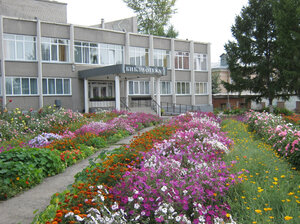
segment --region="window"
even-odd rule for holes
[[[150,88],[149,81],[129,81],[129,95],[149,95],[150,93]]]
[[[206,82],[199,82],[195,83],[195,94],[206,94],[204,95],[208,94],[208,83]]]
[[[71,95],[71,79],[52,78],[43,78],[42,84],[43,88],[43,94],[46,95]]]
[[[75,61],[76,63],[89,64],[99,64],[99,55],[98,44],[96,43],[79,42],[75,42],[74,51],[75,57]]]
[[[189,68],[189,60],[190,54],[187,52],[176,52],[175,59],[175,69],[184,70],[188,70]]]
[[[176,94],[181,95],[185,95],[190,94],[190,82],[176,82]]]
[[[3,36],[4,40],[4,49],[5,59],[8,60],[17,60],[32,61],[36,60],[36,37],[31,36],[19,35],[8,34],[4,34]]]
[[[196,71],[207,71],[208,67],[207,69],[207,55],[205,54],[194,54],[194,67]]]
[[[170,67],[170,52],[165,50],[154,49],[153,55],[154,57],[154,66],[163,67],[171,68]]]
[[[130,63],[131,65],[142,66],[148,66],[149,64],[149,56],[148,49],[135,47],[130,47],[130,53],[129,51],[130,57]]]
[[[107,44],[100,44],[100,61],[101,65],[108,65],[119,64],[123,64],[123,46],[119,45]]]
[[[63,39],[50,38],[42,37],[42,47],[41,45],[42,51],[42,59],[43,61],[58,62],[68,62],[69,60],[69,40]]]
[[[164,95],[168,95],[172,94],[171,87],[171,82],[167,81],[161,81],[160,84],[160,94]]]
[[[27,78],[21,77],[23,78],[17,77],[6,77],[6,84],[5,82],[6,88],[6,94],[9,95],[36,95],[38,94],[37,85],[37,78]]]

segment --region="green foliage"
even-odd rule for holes
[[[19,148],[15,148],[1,153],[0,156],[0,200],[6,199],[13,196],[24,189],[30,188],[35,185],[41,182],[44,177],[51,176],[56,174],[62,172],[65,168],[61,160],[56,154],[56,152],[43,149],[30,148],[30,149]]]
[[[212,94],[215,94],[220,92],[221,91],[220,86],[220,73],[212,73]]]
[[[255,134],[248,131],[247,125],[236,121],[227,119],[222,122],[222,130],[227,132],[230,138],[234,140],[234,149],[224,158],[227,163],[231,163],[232,159],[237,162],[232,164],[231,172],[235,173],[245,171],[240,175],[241,183],[230,189],[230,193],[227,198],[232,211],[232,215],[237,223],[274,223],[279,224],[284,223],[288,223],[284,218],[288,216],[293,218],[289,221],[292,223],[300,223],[299,210],[299,193],[300,177],[296,171],[287,162],[274,152],[271,146],[264,143],[264,140],[258,140]]]
[[[137,0],[123,0],[127,5],[130,8],[137,14],[138,28],[141,33],[148,34],[156,35],[158,36],[177,37],[178,33],[174,29],[173,25],[169,26],[165,32],[165,27],[167,26],[172,14],[173,14],[177,11],[173,8],[177,0],[141,0],[143,1]]]
[[[281,79],[287,89],[291,94],[294,93],[300,96],[300,37],[300,0],[279,0],[275,2],[275,8],[274,12],[275,22],[277,26],[277,35],[278,33],[277,41],[279,49],[278,53],[276,56],[276,61],[279,65],[280,71],[284,74],[283,79]]]
[[[282,108],[276,107],[273,109],[273,113],[276,115],[278,115],[282,114],[288,116],[292,115],[293,113],[293,112],[285,108]],[[266,107],[262,109],[261,112],[263,111],[268,112],[270,112],[270,108]]]
[[[232,33],[236,41],[229,41],[225,46],[227,54],[227,58],[229,69],[231,73],[231,77],[235,83],[232,84],[223,82],[226,89],[233,92],[250,91],[257,94],[251,97],[252,99],[259,100],[264,97],[269,99],[269,104],[272,105],[273,99],[281,97],[286,99],[289,98],[290,91],[287,82],[289,82],[289,77],[282,73],[281,74],[280,65],[276,59],[276,55],[279,49],[279,45],[277,42],[277,29],[274,16],[274,0],[249,0],[249,5],[242,9],[241,15],[237,16],[235,20],[235,24],[232,28]]]

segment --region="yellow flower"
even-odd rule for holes
[[[274,217],[273,216],[269,216],[270,219],[274,219]]]
[[[284,219],[288,221],[289,220],[293,219],[293,217],[289,216],[285,216]]]
[[[277,182],[271,182],[275,185],[277,185],[279,183]]]
[[[272,211],[272,208],[264,208],[264,211]]]
[[[286,199],[287,203],[288,202],[292,201],[290,199]]]
[[[282,202],[285,202],[285,200],[282,200]]]
[[[251,223],[255,224],[258,222],[254,221]]]
[[[251,207],[246,207],[247,210],[251,209],[249,208]]]
[[[16,180],[19,180],[21,178],[17,177]]]
[[[278,179],[279,178],[275,177],[273,178],[276,183],[278,180]]]
[[[257,213],[259,214],[263,211],[258,209],[254,211]]]
[[[245,196],[241,196],[242,199],[245,199]]]
[[[294,192],[289,192],[288,195],[294,195]]]
[[[281,175],[281,178],[285,178],[285,175]]]
[[[227,213],[226,216],[227,218],[231,217],[231,214]]]

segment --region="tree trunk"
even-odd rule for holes
[[[269,109],[270,113],[273,113],[274,111],[273,104],[272,106],[273,98],[269,98]]]

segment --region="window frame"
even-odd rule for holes
[[[175,84],[176,91],[176,95],[191,95],[191,82],[183,81],[176,81],[176,86]],[[180,86],[180,93],[178,93],[178,83]],[[186,91],[187,90],[187,86],[189,86],[189,92]],[[183,89],[185,90],[184,92]],[[184,88],[182,87],[184,86]]]
[[[72,94],[72,82],[71,78],[61,78],[47,77],[43,77],[42,82],[42,92],[44,96],[71,96]],[[62,80],[62,94],[58,94],[57,91],[57,80]],[[54,93],[49,93],[49,80],[54,80]],[[65,93],[65,80],[69,80],[69,93]],[[46,83],[47,91],[45,94],[44,89],[44,80],[46,80]]]
[[[207,54],[194,53],[194,67],[195,71],[208,71],[208,65]],[[206,69],[202,69],[202,63],[205,59],[205,65]],[[197,63],[197,60],[199,60],[201,61]]]
[[[98,43],[81,41],[74,41],[74,63],[77,64],[82,64],[99,65],[100,63],[100,54],[99,45]],[[80,48],[80,62],[76,61],[76,48]],[[93,55],[93,50],[96,50],[97,59],[97,63],[93,63],[92,60]],[[86,50],[88,50],[88,54],[84,54],[86,53]],[[97,46],[92,46],[92,45],[96,45]],[[89,62],[86,62],[87,61]]]
[[[151,81],[143,80],[132,80],[128,81],[128,87],[127,85],[128,91],[128,95],[132,96],[136,95],[140,95],[147,96],[151,95],[150,82]],[[141,93],[141,83],[143,83],[144,87],[144,93]],[[132,93],[129,92],[131,92],[130,89],[130,83],[132,83]],[[146,89],[146,83],[148,83],[148,87]],[[137,92],[136,90],[135,86],[136,88],[137,86]],[[147,90],[149,90],[148,94],[147,91]]]
[[[123,45],[111,44],[103,43],[99,43],[99,64],[102,65],[108,65],[123,64],[124,62],[124,49]],[[110,53],[108,52],[113,52],[114,58],[112,62],[111,63]],[[121,57],[121,61],[119,63],[118,61],[119,57]],[[103,57],[103,53],[106,57],[104,61]],[[105,50],[107,54],[104,54]],[[105,63],[107,59],[108,63]]]
[[[62,38],[46,37],[41,37],[41,46],[42,62],[51,63],[70,63],[70,41],[71,40]],[[49,60],[47,60],[43,59],[43,46],[46,46],[44,45],[49,45],[49,55],[50,53]],[[60,60],[61,54],[59,53],[63,51],[59,50],[61,49],[61,46],[63,46],[67,48],[66,51],[66,61],[64,61]],[[56,55],[53,54],[54,49],[56,49]],[[56,59],[53,59],[54,56],[56,56]],[[61,41],[62,43],[59,42]]]
[[[154,66],[161,67],[165,67],[169,69],[171,68],[171,62],[170,64],[171,60],[170,62],[171,56],[170,51],[161,49],[155,49],[154,48],[153,53]],[[160,65],[160,63],[155,64],[155,60],[160,61],[162,61],[162,65]],[[166,66],[164,66],[165,61],[166,59]]]
[[[4,57],[6,61],[21,61],[36,62],[37,60],[37,40],[36,36],[26,35],[11,34],[7,33],[3,33],[3,40],[4,44],[3,48],[4,52]],[[26,44],[28,43],[33,44],[34,55],[33,59],[30,59],[26,58]],[[9,48],[9,43],[8,45],[9,40],[11,42],[13,42],[14,48],[14,58],[7,58],[7,52]],[[18,44],[22,43],[22,58],[18,58]],[[31,38],[34,40],[29,40],[25,37]],[[21,40],[17,38],[22,38],[22,40]],[[11,38],[7,38],[10,36],[11,36]]]
[[[150,60],[149,49],[147,48],[138,47],[130,46],[129,53],[129,63],[130,65],[141,66],[149,66]],[[143,65],[143,56],[145,58],[145,62]],[[132,57],[134,61],[134,63],[132,63],[132,62]],[[139,64],[137,64],[137,61],[139,61]]]
[[[195,95],[208,95],[208,82],[195,82]],[[201,90],[200,86],[202,83],[204,92],[202,93],[200,93],[200,88]],[[199,92],[197,92],[197,85],[199,85]],[[206,89],[206,93],[205,91]]]
[[[172,82],[170,81],[160,81],[160,95],[172,95],[173,94],[172,87]],[[166,91],[166,93],[163,93],[163,83],[169,84],[169,88],[170,92]],[[156,85],[155,86],[156,88]],[[168,88],[167,89],[168,91]]]
[[[9,93],[7,92],[8,88],[6,88],[6,95],[9,96],[35,96],[39,95],[38,81],[37,83],[38,78],[34,77],[22,77],[8,76],[10,77],[5,77],[5,85],[7,85],[7,81],[10,80],[11,80],[10,83],[11,89],[11,93]],[[14,83],[13,79],[20,79],[20,83],[19,86],[20,90],[20,94],[15,94],[14,91]],[[23,79],[28,79],[28,89],[29,93],[27,94],[23,93]],[[37,93],[32,93],[31,84],[31,80],[36,80],[36,87]]]
[[[174,68],[177,70],[190,70],[190,54],[189,52],[177,51],[175,52],[174,63]],[[187,64],[188,66],[186,69],[185,64],[187,58],[188,62]]]

